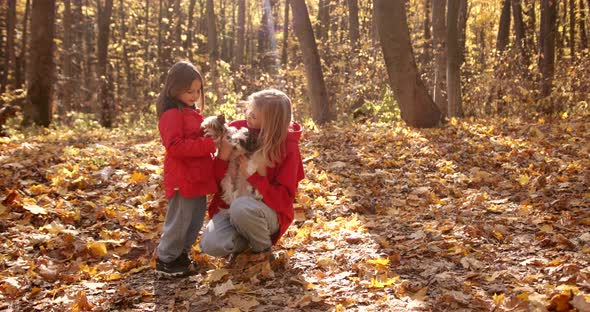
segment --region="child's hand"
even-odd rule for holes
[[[220,143],[217,156],[220,159],[226,161],[228,160],[231,153],[232,148],[233,148],[231,144],[227,139],[223,138]]]
[[[240,155],[239,158],[239,172],[242,177],[247,178],[251,175],[248,172],[248,158],[244,155]]]

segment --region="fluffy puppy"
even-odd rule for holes
[[[258,192],[240,173],[240,156],[244,155],[248,158],[247,165],[247,171],[250,176],[255,172],[263,176],[267,173],[265,171],[266,165],[263,159],[256,136],[246,128],[242,128],[230,134],[229,141],[233,147],[228,160],[229,163],[227,172],[221,182],[222,194],[222,198],[228,205],[240,196],[253,196],[259,200],[263,198]]]
[[[237,129],[234,127],[227,126],[224,115],[206,117],[201,125],[205,136],[211,137],[218,147],[224,138],[230,142],[232,149],[228,161],[229,163],[227,172],[221,182],[222,194],[222,198],[229,206],[237,197],[250,195],[260,200],[262,197],[240,174],[239,168],[240,164],[239,158],[242,154],[248,158],[247,165],[247,173],[250,175],[256,172],[263,177],[266,173],[266,165],[259,146],[256,135],[252,133],[246,128]]]
[[[205,118],[201,124],[201,128],[204,132],[204,136],[212,138],[218,147],[223,138],[229,139],[229,137],[236,129],[233,127],[227,127],[226,122],[224,115],[218,115],[216,116],[210,116]]]

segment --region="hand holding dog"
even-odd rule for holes
[[[222,160],[227,161],[229,158],[233,147],[232,146],[230,142],[225,138],[224,137],[221,141],[218,151],[218,153],[217,157]]]
[[[250,175],[250,173],[248,171],[248,158],[244,155],[240,155],[239,158],[239,172],[241,176],[245,179],[247,179]]]

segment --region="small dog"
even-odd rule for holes
[[[205,137],[212,137],[217,147],[223,138],[229,139],[230,134],[231,136],[230,130],[226,123],[224,115],[218,115],[216,116],[210,116],[204,119],[204,120],[201,124],[201,128],[203,129]],[[234,130],[236,128],[230,127]]]
[[[222,199],[229,205],[237,198],[241,196],[253,196],[259,200],[263,198],[258,192],[240,173],[240,156],[243,155],[248,158],[247,165],[247,173],[250,175],[257,171],[260,176],[266,176],[266,165],[259,146],[256,135],[251,132],[246,128],[237,129],[234,127],[230,127],[225,124],[225,119],[223,115],[207,117],[202,124],[206,136],[212,137],[218,147],[223,138],[229,141],[232,146],[232,150],[228,160],[229,163],[227,171],[221,182],[222,195]]]

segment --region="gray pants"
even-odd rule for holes
[[[169,200],[165,221],[161,238],[157,249],[158,257],[161,261],[169,263],[177,258],[184,251],[188,253],[194,243],[203,223],[206,210],[206,196],[187,198],[182,197],[176,193],[173,198]]]
[[[223,256],[240,253],[249,247],[255,252],[260,252],[268,249],[272,246],[271,235],[275,233],[280,229],[276,212],[261,201],[259,201],[252,197],[239,197],[233,201],[229,209],[223,209],[212,218],[207,225],[203,233],[201,240],[200,247],[203,252],[212,256]]]

